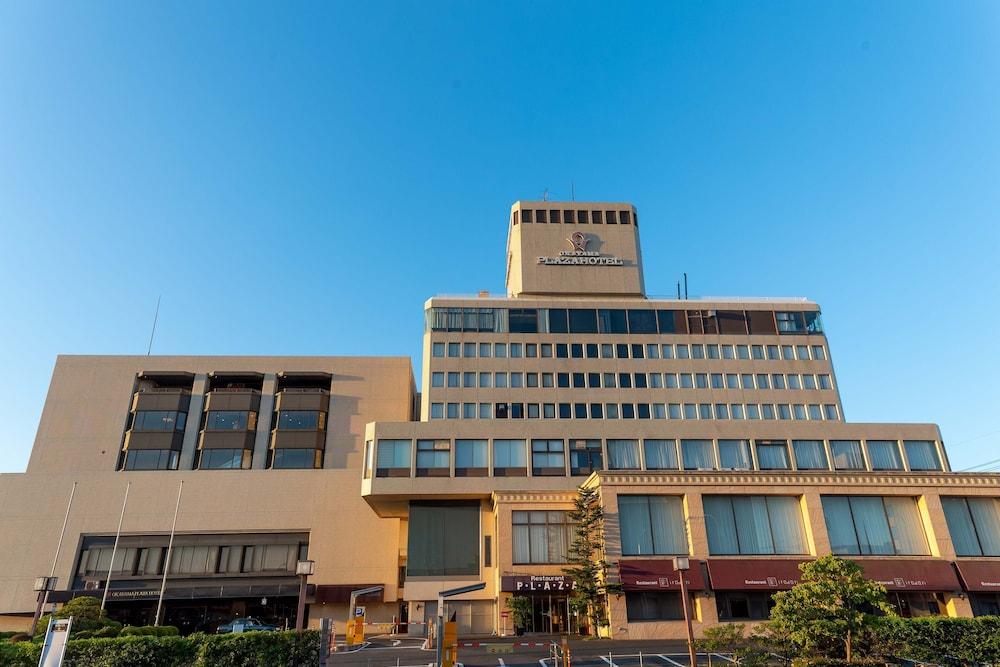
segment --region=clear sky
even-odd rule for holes
[[[938,422],[956,469],[1000,458],[1000,267],[1000,4],[993,2],[314,3],[59,3],[16,0],[0,4],[0,370],[0,471],[20,471],[26,463],[57,353],[145,354],[157,295],[163,299],[153,353],[419,355],[423,301],[433,293],[503,292],[506,220],[515,199],[569,198],[571,181],[579,200],[625,200],[639,207],[648,291],[669,296],[681,271],[689,272],[692,295],[804,295],[821,303],[848,420]]]

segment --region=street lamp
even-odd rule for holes
[[[315,562],[311,560],[299,560],[296,566],[296,574],[300,579],[300,584],[298,600],[296,623],[296,631],[300,636],[304,627],[305,604],[307,583],[308,576],[313,575],[315,567]]]
[[[36,578],[33,584],[33,590],[37,592],[37,606],[33,618],[29,635],[34,636],[41,613],[44,605],[47,600],[49,591],[55,590],[58,581],[58,577],[43,577]]]
[[[690,569],[690,558],[682,556],[677,556],[673,558],[673,568],[678,572],[686,630],[690,664],[697,665],[697,660],[695,651],[691,615],[689,607],[689,598],[686,581],[686,571]]]

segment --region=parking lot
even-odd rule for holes
[[[623,641],[574,639],[569,642],[573,667],[691,667],[686,646],[683,642],[655,641]],[[551,641],[560,642],[559,638],[553,637],[527,638],[459,639],[458,662],[462,667],[554,667],[551,649]],[[421,649],[422,640],[386,637],[373,637],[363,648],[347,651],[341,645],[327,664],[364,667],[425,667],[434,662],[434,651]],[[735,664],[728,657],[720,654],[713,654],[711,664],[723,666]],[[709,655],[701,654],[698,660],[698,665],[709,665]]]

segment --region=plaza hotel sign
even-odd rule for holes
[[[556,257],[544,256],[539,256],[536,263],[547,265],[583,265],[624,266],[623,260],[613,255],[608,255],[586,250],[590,239],[587,235],[581,232],[574,232],[568,239],[574,249],[569,251],[562,251]]]

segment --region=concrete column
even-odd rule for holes
[[[200,431],[201,421],[205,400],[205,395],[208,385],[207,374],[199,373],[195,375],[185,429],[181,454],[179,458],[179,470],[191,470],[194,466]]]
[[[252,459],[252,469],[264,469],[266,465],[272,426],[272,417],[275,401],[276,375],[272,373],[266,373],[263,380],[256,434]]]

